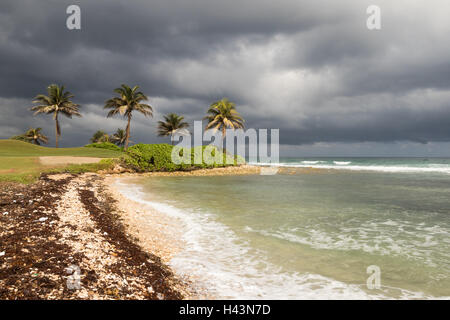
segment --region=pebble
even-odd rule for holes
[[[0,251],[0,256],[4,256],[5,255],[5,251],[1,252]]]
[[[47,217],[42,217],[38,220],[41,222],[43,222],[47,220],[49,218]]]
[[[8,212],[3,212],[3,215],[8,215],[10,213]]]

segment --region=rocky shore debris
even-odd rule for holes
[[[128,236],[119,215],[115,214],[114,200],[103,189],[100,176],[93,174],[78,175],[62,174],[60,175],[42,175],[38,182],[28,186],[12,183],[0,183],[0,203],[3,210],[0,219],[0,299],[180,299],[184,298],[183,285],[159,257],[146,252]],[[66,271],[71,267],[72,273]]]

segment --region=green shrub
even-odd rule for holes
[[[138,144],[131,147],[127,149],[127,154],[124,158],[125,164],[131,167],[137,171],[173,171],[180,168],[171,161],[171,154],[173,146],[166,144]]]
[[[200,168],[209,168],[222,167],[245,163],[241,157],[234,156],[234,158],[222,152],[215,147],[202,146],[196,147],[190,149],[190,154],[184,158],[191,159],[190,163],[183,163],[177,164],[172,161],[172,155],[173,149],[178,148],[168,144],[138,144],[128,148],[126,155],[125,154],[122,158],[123,165],[139,172],[154,171],[166,171],[189,170]],[[201,164],[195,164],[194,158],[196,154],[199,156],[203,155]],[[223,156],[222,161],[214,161],[217,152],[220,152]],[[183,158],[184,149],[180,148],[179,152],[180,160]]]
[[[115,151],[123,151],[123,148],[120,147],[110,142],[97,142],[99,143],[94,143],[86,145],[85,146],[85,147],[94,148],[98,148],[110,150]]]

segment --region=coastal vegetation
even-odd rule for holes
[[[69,118],[72,118],[72,116],[76,116],[81,117],[79,110],[79,106],[70,100],[75,96],[68,91],[65,91],[65,86],[59,86],[55,84],[51,84],[47,89],[49,95],[39,94],[35,97],[33,103],[38,103],[30,109],[35,112],[34,115],[42,113],[47,114],[52,114],[55,122],[55,147],[58,148],[58,139],[61,134],[61,130],[58,116],[61,114]]]
[[[188,149],[184,148],[174,152],[184,159],[181,163],[176,164],[172,158],[174,151],[173,141],[169,144],[144,144],[140,143],[129,147],[130,141],[131,121],[135,113],[140,113],[147,117],[153,117],[153,107],[143,102],[149,99],[143,92],[139,91],[139,86],[131,87],[125,84],[113,90],[117,95],[106,101],[103,108],[109,111],[105,117],[122,116],[127,120],[126,129],[118,128],[115,133],[109,134],[102,130],[95,132],[87,146],[75,148],[58,148],[59,139],[61,135],[60,114],[69,118],[74,116],[81,117],[80,106],[72,101],[75,96],[61,85],[52,84],[47,87],[47,95],[39,94],[33,100],[34,106],[30,108],[37,115],[42,113],[52,115],[55,123],[55,148],[42,147],[41,144],[47,144],[49,139],[44,134],[41,128],[31,128],[23,134],[12,137],[8,140],[0,140],[0,181],[15,181],[27,183],[35,181],[41,173],[52,172],[69,172],[73,173],[91,171],[106,170],[118,167],[136,172],[190,170],[228,166],[246,163],[239,157],[233,157],[224,150],[211,146],[198,146]],[[206,130],[220,130],[225,138],[226,131],[244,128],[244,120],[236,110],[235,104],[224,97],[210,105],[205,118],[207,121]],[[158,124],[157,136],[171,136],[171,141],[174,134],[188,134],[189,123],[184,120],[184,116],[168,112]],[[53,165],[43,164],[41,157],[75,157],[106,158],[97,163],[77,164],[61,164]],[[183,154],[189,151],[189,155]]]
[[[110,141],[117,145],[122,147],[125,145],[127,137],[126,135],[126,131],[122,129],[118,128],[116,132],[110,137]],[[129,142],[131,142],[130,140]]]
[[[120,147],[110,142],[95,142],[97,143],[92,143],[84,146],[86,147],[93,148],[97,148],[110,150],[122,152],[123,151],[123,147]]]
[[[102,145],[102,143],[108,143],[113,144],[117,146],[122,147],[125,145],[126,139],[126,131],[122,129],[118,128],[116,132],[114,134],[110,135],[105,132],[101,130],[96,131],[91,138],[90,141],[93,144],[97,144]],[[133,141],[129,140],[129,144]]]
[[[174,164],[171,157],[174,146],[167,144],[137,144],[131,147],[125,152],[119,147],[109,142],[91,144],[84,147],[72,148],[48,148],[17,140],[0,140],[0,181],[14,181],[24,183],[34,182],[43,173],[70,173],[93,172],[101,170],[109,170],[118,165],[135,172],[166,171],[188,170],[223,167],[245,163],[239,156],[232,157],[216,148],[205,151],[208,146],[199,146],[190,149],[190,163]],[[40,157],[57,156],[105,158],[98,163],[59,165],[48,166],[41,163]],[[203,154],[202,163],[194,163],[195,153]],[[223,156],[221,163],[214,162],[216,152],[221,152]]]
[[[171,143],[173,146],[172,136],[175,134],[184,134],[185,129],[189,127],[188,123],[184,121],[184,117],[176,114],[175,113],[171,113],[165,116],[164,117],[164,121],[159,121],[158,124],[158,135],[161,136],[170,136],[171,138]]]
[[[244,128],[244,120],[236,110],[234,103],[225,98],[220,100],[213,103],[210,107],[207,112],[207,116],[204,117],[204,120],[207,120],[206,130],[212,129],[216,131],[219,130],[222,132],[222,139],[225,139],[227,129],[232,129],[232,130]]]
[[[135,86],[132,88],[122,83],[122,87],[114,89],[114,92],[120,96],[118,97],[114,97],[106,101],[104,109],[112,109],[108,112],[107,117],[111,117],[117,115],[123,116],[127,119],[127,123],[125,135],[125,139],[124,150],[126,151],[128,147],[130,135],[130,127],[133,111],[139,112],[145,116],[153,117],[153,108],[149,105],[141,102],[149,99],[145,94],[138,90],[140,86]]]
[[[33,143],[37,145],[41,145],[41,143],[47,144],[48,142],[48,137],[43,134],[42,132],[42,128],[31,128],[24,133],[24,134],[12,137],[10,138],[12,139],[26,142]]]
[[[90,142],[93,143],[105,142],[109,142],[109,135],[103,131],[101,130],[97,130],[99,131],[96,131],[92,137],[91,136]]]
[[[126,154],[122,157],[123,165],[126,167],[138,172],[161,171],[173,171],[223,167],[235,165],[243,163],[243,160],[239,156],[232,157],[215,147],[211,151],[211,146],[202,146],[194,147],[189,149],[190,155],[187,157],[189,161],[177,164],[172,161],[172,155],[175,147],[168,144],[138,144],[129,148]],[[202,159],[201,163],[196,163],[194,161],[196,153],[200,154]],[[221,161],[214,161],[217,152],[222,153],[223,157]],[[181,149],[181,153],[185,150]]]

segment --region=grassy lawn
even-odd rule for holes
[[[74,156],[108,158],[112,158],[120,156],[121,152],[114,151],[96,148],[88,148],[84,147],[72,148],[51,148],[39,146],[20,141],[12,140],[0,140],[0,158],[5,157],[29,157],[52,156]]]
[[[50,148],[33,145],[25,142],[12,140],[0,140],[0,181],[15,181],[25,183],[34,182],[42,172],[66,172],[64,171],[73,172],[96,171],[109,166],[109,163],[101,163],[77,165],[70,165],[49,167],[41,165],[38,157],[43,156],[72,156],[106,158],[118,158],[122,153],[120,152],[96,148],[87,148],[83,147],[75,148]]]

